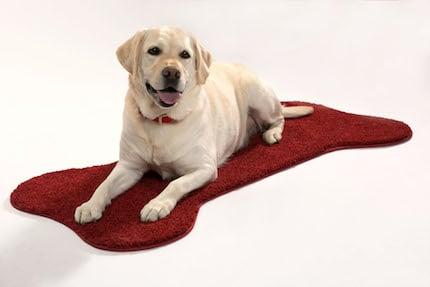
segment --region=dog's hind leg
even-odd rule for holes
[[[264,131],[262,135],[264,141],[269,144],[273,144],[279,142],[281,139],[284,126],[284,118],[283,107],[280,102],[276,97],[272,89],[260,80],[256,79],[249,84],[248,84],[246,88],[249,110],[250,115],[255,119],[258,125],[262,127]]]
[[[304,106],[288,107],[283,106],[271,88],[261,80],[255,78],[251,81],[249,81],[247,86],[244,90],[247,94],[248,103],[250,115],[262,126],[264,131],[262,135],[264,141],[269,144],[273,144],[279,142],[282,137],[282,133],[284,128],[285,118],[291,118],[303,116],[313,112],[313,108]]]

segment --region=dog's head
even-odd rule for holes
[[[204,84],[209,73],[209,67],[211,63],[211,58],[210,53],[199,44],[194,38],[178,28],[167,27],[147,29],[138,32],[131,38],[121,45],[117,50],[117,56],[121,65],[130,73],[130,82],[133,87],[138,90],[140,95],[150,97],[161,109],[168,109],[180,103],[182,97],[186,97],[187,93],[197,86]]]

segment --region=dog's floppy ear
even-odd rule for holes
[[[197,84],[202,85],[204,84],[209,74],[209,68],[211,64],[211,55],[194,37],[193,42],[194,44],[195,58],[196,74]]]
[[[119,61],[122,66],[132,75],[136,67],[137,70],[136,64],[139,58],[139,50],[144,39],[144,35],[145,31],[144,30],[138,32],[124,43],[116,50],[116,54]]]

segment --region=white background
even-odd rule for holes
[[[0,287],[31,286],[293,286],[430,286],[430,192],[429,188],[430,138],[430,6],[428,1],[379,2],[339,1],[332,2],[240,1],[165,1],[1,1],[0,9]],[[245,63],[272,84],[280,99],[309,101],[356,113],[376,115],[403,120],[415,130],[413,140],[396,147],[340,151],[325,155],[240,189],[208,203],[202,207],[194,230],[183,239],[167,246],[147,251],[119,253],[101,251],[87,245],[67,228],[51,220],[16,211],[9,205],[9,195],[21,181],[48,171],[107,163],[117,160],[123,100],[127,87],[127,75],[114,56],[117,46],[142,27],[163,24],[180,26],[194,33],[212,52],[215,59]]]

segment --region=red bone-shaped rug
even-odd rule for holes
[[[404,142],[412,136],[412,132],[408,125],[398,121],[375,117],[350,114],[318,105],[290,101],[287,105],[313,105],[316,111],[310,116],[286,121],[283,137],[280,143],[270,146],[263,143],[260,136],[253,137],[248,147],[235,154],[219,171],[219,176],[215,181],[200,189],[193,192],[180,201],[168,217],[152,223],[141,223],[139,216],[141,208],[151,199],[161,192],[167,183],[154,173],[148,173],[134,187],[113,201],[104,213],[102,218],[96,222],[84,225],[75,223],[73,214],[76,207],[88,200],[96,188],[107,176],[115,163],[92,167],[52,172],[31,179],[19,185],[11,195],[11,203],[17,209],[51,218],[69,227],[87,243],[98,248],[116,251],[125,251],[145,249],[163,245],[181,238],[191,231],[195,222],[200,206],[206,202],[232,190],[325,153],[339,149],[388,145]]]

